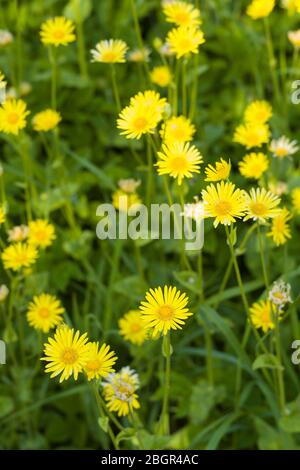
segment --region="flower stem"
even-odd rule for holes
[[[134,26],[139,46],[142,52],[145,49],[143,40],[139,23],[135,0],[130,0],[132,13],[133,18],[134,22]],[[144,59],[143,63],[145,70],[147,79],[149,78],[150,74],[149,67],[146,59],[145,61]]]
[[[96,383],[92,383],[92,388],[96,401],[99,413],[100,418],[102,418],[106,417],[106,415],[103,409],[101,400],[98,392],[97,385]],[[109,424],[107,426],[107,431],[116,450],[118,450],[118,445],[114,434]]]
[[[76,0],[75,4],[76,12],[77,33],[78,41],[78,59],[81,77],[83,78],[87,78],[88,76],[88,71],[86,58],[85,51],[85,42],[83,26],[82,18],[81,13],[81,4],[80,0]]]
[[[261,261],[263,274],[264,278],[265,286],[268,291],[269,288],[269,281],[266,266],[264,255],[264,249],[262,235],[261,231],[260,226],[261,225],[257,224],[257,228],[259,243],[259,248]]]
[[[269,19],[266,17],[264,19],[265,33],[266,37],[267,47],[269,58],[269,63],[272,81],[276,99],[278,104],[280,103],[280,94],[279,83],[278,78],[276,72],[276,61],[274,51],[273,43],[271,34],[270,29]]]
[[[170,335],[169,331],[163,338],[163,351],[165,358],[165,366],[164,387],[163,406],[160,421],[160,430],[163,435],[170,435],[169,410],[169,398],[170,384],[171,362],[171,350]]]
[[[113,91],[116,104],[118,112],[121,110],[121,104],[119,92],[116,79],[116,72],[114,64],[111,64],[111,75]]]

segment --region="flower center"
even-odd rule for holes
[[[158,309],[158,314],[161,320],[168,320],[172,319],[173,315],[173,308],[168,305],[164,305]]]
[[[140,331],[141,330],[141,326],[137,323],[135,323],[131,325],[131,329],[132,333],[136,333]]]
[[[101,366],[101,362],[97,359],[89,361],[86,365],[86,369],[91,370],[89,371],[94,371],[99,370],[100,366]]]
[[[182,38],[179,43],[180,50],[181,48],[182,50],[187,52],[190,51],[190,50],[192,46],[192,42],[187,38]]]
[[[175,157],[174,159],[173,157],[172,164],[173,170],[179,172],[185,171],[187,166],[187,162],[186,158],[182,157]]]
[[[55,30],[53,33],[53,37],[58,40],[63,38],[65,34],[64,31],[65,30],[59,29]]]
[[[7,119],[8,123],[11,124],[15,124],[17,123],[19,119],[19,115],[17,113],[13,112],[12,112],[8,114]]]
[[[37,231],[35,235],[36,239],[40,241],[44,241],[45,240],[47,235],[45,231],[44,230],[41,230]]]
[[[231,210],[232,206],[232,204],[228,201],[222,201],[222,200],[218,202],[215,207],[215,212],[220,216],[224,216],[229,214]]]
[[[45,318],[49,317],[50,313],[48,308],[42,307],[44,308],[40,308],[38,312],[40,317]]]
[[[175,22],[181,25],[183,25],[189,22],[189,17],[188,13],[184,12],[185,11],[181,11],[176,14],[175,15]]]
[[[279,147],[276,151],[275,154],[276,152],[276,156],[280,157],[284,157],[288,155],[288,151],[287,149],[283,147]]]
[[[78,358],[78,352],[71,348],[68,348],[64,350],[61,356],[61,360],[66,364],[74,364]]]
[[[251,209],[253,213],[254,214],[258,216],[262,216],[266,214],[267,210],[265,204],[261,203],[254,203],[251,205]]]
[[[133,123],[136,130],[142,130],[146,127],[148,123],[146,118],[142,117],[137,117],[134,121],[134,123]]]
[[[103,54],[103,59],[108,62],[113,62],[116,58],[116,54],[112,51],[108,51]]]

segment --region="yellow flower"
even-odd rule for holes
[[[36,329],[48,333],[50,329],[56,326],[62,322],[62,314],[64,313],[64,309],[61,305],[60,301],[53,296],[48,294],[41,294],[34,297],[32,302],[29,305],[27,315],[27,319],[30,325]]]
[[[194,27],[187,27],[181,26],[173,29],[168,33],[167,42],[170,48],[170,52],[176,54],[176,58],[178,59],[188,54],[192,53],[197,54],[199,45],[203,44],[205,41],[204,36],[202,31]]]
[[[141,312],[138,310],[131,310],[125,314],[118,322],[120,330],[120,334],[125,338],[125,340],[129,341],[133,344],[140,345],[144,343],[147,337],[147,330],[141,316]]]
[[[110,373],[107,378],[103,383],[104,397],[107,402],[107,407],[109,411],[117,413],[119,417],[125,416],[140,408],[140,405],[138,399],[137,391],[139,387],[139,378],[135,371],[129,367],[123,367],[118,373]]]
[[[213,165],[209,164],[205,169],[206,178],[205,181],[214,182],[215,182],[228,179],[231,169],[231,165],[230,161],[228,162],[227,162],[221,158],[221,160],[215,163],[215,168]]]
[[[142,313],[142,318],[145,323],[145,327],[151,332],[154,337],[161,332],[164,336],[171,330],[182,329],[182,326],[187,318],[192,315],[187,306],[189,300],[185,293],[181,293],[176,287],[172,287],[164,286],[164,288],[159,287],[154,289],[151,289],[146,293],[145,300],[141,302],[140,309]]]
[[[112,39],[108,40],[103,40],[96,44],[95,49],[91,49],[92,59],[93,62],[114,63],[122,63],[126,62],[125,55],[128,49],[127,45],[124,41],[120,40],[115,40]]]
[[[128,212],[129,209],[136,205],[139,206],[142,204],[142,201],[137,193],[129,193],[124,191],[120,189],[118,189],[113,193],[112,202],[113,206],[117,209],[124,212]]]
[[[260,124],[264,124],[269,121],[272,116],[272,108],[270,104],[268,102],[264,101],[258,101],[258,100],[249,104],[245,111],[244,118],[245,118],[245,122],[256,125]]]
[[[29,226],[28,241],[29,243],[38,247],[45,248],[52,244],[53,240],[56,238],[55,233],[54,226],[47,221],[42,219],[37,219],[39,220],[29,222]]]
[[[146,91],[139,93],[132,98],[131,97],[130,105],[124,108],[119,115],[117,122],[117,127],[122,130],[121,134],[126,136],[129,139],[140,139],[143,134],[153,133],[157,125],[162,118],[164,109],[166,102],[166,98],[161,98],[159,94],[153,91]]]
[[[22,268],[27,268],[37,260],[38,253],[35,247],[31,245],[20,243],[22,242],[17,242],[17,243],[10,245],[2,251],[2,258],[5,269],[12,269],[16,271]]]
[[[1,225],[5,222],[6,218],[6,214],[5,210],[3,206],[0,206],[0,225]]]
[[[200,173],[200,165],[203,160],[201,155],[195,146],[188,144],[190,143],[175,142],[162,145],[162,152],[157,152],[160,160],[154,165],[158,167],[158,174],[163,175],[167,174],[174,178],[177,178],[178,184],[181,185],[183,178],[192,178],[194,173]]]
[[[214,227],[217,227],[220,223],[223,225],[230,225],[235,222],[235,218],[239,218],[243,216],[245,211],[245,196],[243,191],[235,187],[234,183],[221,181],[218,185],[211,184],[202,191],[202,197],[204,205],[204,213],[205,217],[211,217],[215,218],[214,223]]]
[[[279,158],[281,159],[292,155],[298,152],[299,148],[296,140],[291,140],[286,137],[286,136],[282,136],[278,139],[273,139],[270,144],[270,150],[275,158]]]
[[[65,46],[72,42],[76,39],[74,32],[75,27],[72,21],[62,16],[58,17],[51,18],[45,21],[41,26],[40,34],[42,43],[46,45],[53,45],[56,47],[61,45]]]
[[[289,14],[295,14],[297,11],[299,14],[300,10],[300,0],[282,0],[282,6],[287,9]]]
[[[270,14],[273,10],[275,6],[275,0],[253,0],[251,4],[248,6],[247,11],[247,15],[256,20],[257,19],[263,18],[269,16]]]
[[[113,367],[117,359],[114,351],[110,350],[110,346],[103,343],[99,350],[99,342],[92,342],[88,344],[88,348],[87,361],[84,367],[84,370],[87,375],[89,381],[93,379],[98,379],[102,377],[105,377],[114,370]]]
[[[297,188],[293,189],[291,194],[292,196],[292,203],[297,213],[300,214],[300,188]]]
[[[290,228],[288,222],[292,217],[290,213],[286,208],[282,208],[277,216],[273,218],[270,232],[267,233],[267,236],[272,237],[274,243],[278,246],[285,244],[287,240],[291,238],[291,233]]]
[[[40,112],[35,115],[32,121],[33,127],[35,131],[44,132],[46,132],[53,129],[58,125],[61,120],[61,114],[56,111],[51,109],[47,109],[44,111]]]
[[[300,28],[299,30],[293,31],[289,31],[288,34],[288,38],[292,45],[297,49],[299,49],[300,47]]]
[[[22,99],[17,100],[12,98],[4,101],[4,102],[0,108],[0,131],[5,133],[17,135],[26,125],[26,116],[30,113],[27,110],[26,104]]]
[[[247,124],[242,124],[237,127],[235,131],[234,138],[234,142],[239,143],[247,148],[259,147],[263,145],[264,143],[268,143],[270,135],[270,131],[268,125],[264,124],[255,124],[245,123]]]
[[[252,188],[249,195],[247,194],[245,198],[246,202],[246,215],[244,219],[245,221],[251,219],[256,220],[261,222],[265,222],[267,218],[272,218],[276,217],[279,213],[280,209],[277,207],[280,203],[280,198],[276,195],[269,191],[263,188]]]
[[[61,374],[59,382],[69,379],[72,375],[76,381],[80,372],[81,373],[86,365],[89,355],[89,348],[87,334],[85,332],[82,336],[79,331],[74,332],[74,330],[65,325],[63,325],[58,327],[53,338],[48,338],[48,342],[44,346],[44,352],[45,356],[40,359],[46,361],[45,372],[51,374],[50,378],[53,378]]]
[[[247,178],[260,179],[264,172],[268,169],[269,165],[269,161],[266,155],[262,153],[256,153],[252,152],[244,157],[242,161],[239,164],[239,170],[242,175]]]
[[[167,22],[173,23],[179,26],[196,26],[201,24],[200,13],[199,9],[196,8],[192,5],[183,1],[176,1],[166,2],[163,5],[163,13],[165,14]]]
[[[172,80],[172,74],[169,68],[169,67],[162,65],[164,66],[158,66],[153,69],[150,73],[150,78],[153,83],[156,84],[161,87],[165,87],[169,86]]]
[[[178,116],[173,116],[163,123],[160,133],[161,138],[167,143],[176,141],[179,142],[186,142],[191,141],[196,131],[195,127],[190,120],[190,119],[182,115]]]
[[[271,303],[270,300],[261,300],[253,304],[250,309],[250,315],[251,321],[255,328],[257,329],[261,328],[265,334],[266,332],[275,328],[275,325],[273,317],[281,313],[277,311],[276,306]]]

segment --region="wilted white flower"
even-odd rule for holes
[[[273,154],[274,157],[279,158],[284,158],[294,154],[299,150],[298,144],[296,140],[291,140],[286,137],[287,136],[283,136],[278,139],[273,139],[271,142],[270,146],[270,150]]]
[[[141,182],[140,180],[130,179],[122,179],[118,181],[118,185],[122,191],[126,192],[127,193],[134,193],[139,186],[140,186]]]
[[[3,46],[5,46],[11,43],[13,40],[14,39],[12,34],[7,30],[2,30],[1,28],[0,33],[0,47]]]
[[[22,226],[16,226],[12,228],[12,229],[8,231],[8,238],[10,242],[18,242],[23,241],[27,238],[29,231],[29,227],[25,225],[20,225]]]
[[[130,51],[128,54],[128,60],[132,62],[147,62],[149,61],[149,57],[151,53],[151,50],[147,47],[142,48],[144,49],[137,49],[139,48]]]
[[[286,283],[282,280],[280,280],[275,282],[274,283],[269,293],[269,300],[278,307],[279,311],[283,309],[287,303],[292,303],[291,294],[290,296],[291,288],[290,284]]]

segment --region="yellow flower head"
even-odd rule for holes
[[[129,193],[120,189],[118,189],[113,193],[112,202],[113,206],[120,211],[127,212],[128,212],[128,210],[134,206],[140,206],[142,203],[142,201],[138,194],[134,192],[135,193]]]
[[[0,131],[4,132],[4,133],[17,135],[26,125],[26,116],[30,113],[27,110],[26,104],[23,100],[11,98],[4,101],[0,108]]]
[[[288,38],[292,45],[297,49],[299,49],[300,47],[300,29],[299,29],[295,31],[289,31],[288,34]]]
[[[126,51],[127,53],[128,48],[127,44],[122,40],[115,40],[111,39],[109,40],[103,40],[96,44],[95,49],[91,49],[92,59],[93,62],[114,63],[123,63],[126,61],[125,57]]]
[[[107,378],[103,383],[104,397],[107,403],[108,411],[115,412],[120,416],[126,416],[131,413],[136,409],[141,408],[138,399],[137,391],[139,387],[139,378],[135,371],[129,367],[123,367],[118,373],[110,373]]]
[[[199,45],[203,44],[205,42],[204,35],[202,31],[194,27],[187,27],[181,26],[173,29],[168,33],[167,42],[170,48],[170,52],[176,54],[176,58],[178,59],[182,57],[191,53],[197,54]]]
[[[110,350],[110,346],[109,346],[104,343],[99,349],[99,342],[92,342],[88,344],[88,348],[87,361],[84,367],[85,372],[89,381],[93,379],[98,379],[102,377],[105,377],[114,370],[113,367],[117,359],[114,351]]]
[[[47,19],[41,26],[40,35],[42,43],[46,45],[53,45],[56,47],[63,45],[65,46],[74,41],[75,41],[76,37],[74,33],[75,26],[72,21],[62,16]]]
[[[186,142],[191,141],[196,131],[195,127],[190,120],[190,119],[182,115],[178,116],[173,116],[163,123],[160,133],[161,137],[166,143],[170,142],[171,143],[175,141],[180,142]]]
[[[299,149],[297,141],[288,139],[286,136],[282,136],[278,139],[273,139],[270,144],[270,150],[275,158],[277,158],[281,159],[292,155],[298,152]]]
[[[46,110],[38,113],[34,116],[32,122],[34,130],[40,132],[46,132],[53,129],[58,125],[61,120],[61,115],[57,111],[50,109],[46,109]]]
[[[202,191],[202,197],[204,205],[204,213],[205,217],[211,217],[215,218],[214,223],[214,227],[216,227],[220,224],[225,225],[230,225],[235,222],[235,219],[243,216],[245,211],[245,196],[243,191],[235,187],[234,183],[221,181],[215,185],[211,184]]]
[[[138,310],[131,310],[125,314],[118,322],[120,330],[120,335],[124,337],[126,341],[130,341],[133,344],[140,345],[144,343],[147,337],[147,330],[141,316],[141,312]]]
[[[36,329],[41,331],[45,333],[48,333],[50,329],[56,326],[62,322],[62,314],[64,313],[64,309],[61,305],[60,301],[55,297],[51,295],[42,293],[42,294],[34,297],[32,301],[29,305],[27,315],[27,319],[30,325]]]
[[[239,164],[239,170],[242,175],[247,178],[260,179],[264,172],[268,169],[269,165],[269,161],[266,155],[262,153],[258,153],[252,152],[244,157],[242,161]]]
[[[181,1],[176,1],[166,2],[163,5],[163,13],[165,14],[167,22],[176,24],[178,26],[196,26],[201,24],[200,13],[199,9],[195,8],[192,4]]]
[[[274,318],[273,317],[279,313],[276,308],[276,306],[271,303],[270,300],[261,300],[253,304],[250,309],[250,315],[251,321],[255,328],[257,329],[261,328],[265,334],[266,332],[275,328]]]
[[[292,203],[297,213],[300,214],[300,187],[298,188],[293,189],[291,194],[292,196]]]
[[[38,253],[35,247],[29,244],[25,244],[18,242],[8,246],[8,247],[3,250],[2,255],[2,259],[5,269],[11,269],[16,271],[22,268],[27,268],[31,266],[37,259]]]
[[[244,219],[245,221],[251,219],[255,221],[264,222],[269,218],[274,218],[279,214],[279,210],[278,206],[280,203],[280,198],[264,188],[252,188],[249,195],[248,193],[245,198],[246,202],[246,215]]]
[[[35,246],[39,247],[44,248],[52,244],[53,240],[56,239],[54,226],[47,221],[42,219],[37,219],[39,220],[29,222],[28,243]]]
[[[215,168],[213,165],[209,164],[205,169],[206,178],[205,181],[214,182],[215,182],[228,179],[231,169],[231,163],[226,161],[221,158],[221,160],[215,163]]]
[[[292,217],[290,213],[287,208],[282,208],[276,217],[272,218],[272,224],[270,232],[267,233],[268,237],[272,237],[274,243],[278,246],[285,244],[291,237],[291,233],[290,228],[288,222]]]
[[[140,139],[143,134],[153,133],[156,127],[163,116],[163,112],[166,104],[166,99],[160,97],[160,95],[153,91],[149,90],[144,92],[139,92],[138,94],[131,98],[130,105],[124,108],[119,115],[117,122],[117,127],[122,130],[121,134],[126,136],[129,139]]]
[[[27,238],[29,230],[28,226],[22,225],[20,226],[16,226],[12,228],[12,229],[8,231],[8,240],[11,242],[18,242],[23,241]]]
[[[247,15],[256,20],[257,19],[263,18],[269,16],[270,14],[273,10],[275,6],[275,0],[253,0],[251,4],[248,6],[247,11]]]
[[[264,124],[269,121],[272,116],[272,108],[270,104],[268,102],[264,101],[255,101],[251,103],[250,103],[246,109],[244,114],[245,122],[256,125],[263,124]]]
[[[260,147],[264,144],[269,142],[270,135],[270,131],[268,125],[264,124],[255,124],[245,123],[247,124],[242,124],[237,127],[235,131],[234,138],[234,142],[239,143],[247,148]]]
[[[161,152],[157,152],[160,160],[155,164],[158,168],[158,174],[163,175],[167,174],[177,179],[179,185],[181,185],[183,178],[192,178],[194,173],[200,173],[200,165],[203,160],[200,153],[195,146],[182,142],[176,142],[163,144]]]
[[[141,302],[140,308],[143,320],[147,329],[151,331],[153,337],[160,333],[166,335],[171,330],[181,329],[188,317],[192,315],[187,306],[189,300],[186,294],[181,292],[175,287],[164,286],[164,288],[159,287],[154,289],[151,289],[146,293],[145,300]]]
[[[150,78],[153,83],[161,87],[168,87],[170,84],[172,80],[172,75],[171,71],[168,66],[162,65],[164,66],[158,66],[153,69],[150,73]]]
[[[300,10],[300,0],[282,0],[282,6],[287,9],[289,14],[294,14],[298,12],[299,14]]]
[[[51,374],[50,378],[53,378],[61,374],[59,382],[69,379],[72,375],[76,381],[79,373],[81,373],[86,365],[89,355],[89,348],[87,334],[85,332],[82,336],[79,331],[74,332],[74,330],[65,325],[63,325],[58,327],[53,338],[48,338],[48,342],[44,346],[44,352],[45,356],[40,359],[46,361],[45,372]]]

